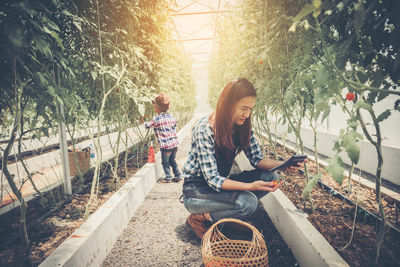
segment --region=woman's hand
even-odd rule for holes
[[[259,163],[257,167],[258,168],[266,170],[269,170],[278,166],[284,164],[285,161],[268,159],[267,158],[263,158]],[[306,159],[304,161],[300,162],[297,163],[297,165],[285,168],[285,170],[289,171],[290,172],[294,172],[298,171],[298,168],[303,166],[304,162],[305,163],[309,161]]]
[[[282,181],[278,183],[274,183],[274,181],[268,182],[259,180],[248,184],[249,186],[249,191],[268,191],[273,192],[281,186],[284,182]]]
[[[225,179],[222,185],[222,189],[225,190],[230,190],[251,191],[270,191],[272,192],[279,188],[283,183],[283,181],[276,183],[277,181],[266,182],[261,180],[255,181],[251,183],[240,182],[229,179]]]
[[[289,172],[297,172],[299,168],[299,167],[303,167],[305,162],[306,164],[308,161],[308,159],[305,159],[304,161],[296,163],[298,164],[294,166],[291,166],[285,169]]]

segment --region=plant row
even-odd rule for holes
[[[174,28],[168,15],[170,9],[168,0],[139,0],[133,1],[121,0],[101,1],[97,0],[71,1],[47,0],[15,1],[7,0],[0,3],[0,70],[0,140],[8,140],[7,146],[1,150],[2,172],[20,204],[20,235],[27,248],[25,255],[29,254],[29,240],[25,225],[26,203],[19,188],[15,184],[7,168],[8,155],[14,145],[21,147],[21,142],[25,137],[38,138],[59,132],[59,123],[64,122],[74,145],[74,135],[81,130],[86,130],[93,141],[97,155],[101,155],[100,134],[104,127],[115,129],[119,132],[115,154],[115,170],[118,169],[118,151],[121,134],[126,129],[140,125],[141,121],[150,119],[153,112],[151,102],[158,92],[165,92],[170,95],[172,104],[171,110],[178,115],[185,116],[193,111],[194,103],[194,86],[191,76],[190,63],[182,48],[171,38]],[[97,156],[92,184],[92,195],[95,195],[102,158]],[[98,129],[92,130],[90,126],[94,122]],[[89,202],[94,201],[94,196]]]
[[[285,125],[290,132],[295,134],[300,153],[304,154],[304,149],[301,131],[305,124],[314,131],[314,149],[317,156],[317,125],[323,122],[330,114],[333,106],[340,107],[348,118],[333,148],[338,154],[330,160],[327,170],[338,183],[342,183],[344,176],[344,165],[341,152],[345,153],[351,161],[351,174],[360,159],[360,142],[364,139],[371,143],[376,150],[377,166],[375,175],[376,187],[376,199],[379,206],[382,222],[375,247],[375,256],[376,264],[386,230],[386,222],[382,204],[380,189],[382,178],[383,155],[382,150],[382,123],[395,113],[400,111],[400,64],[400,20],[397,14],[400,9],[400,1],[364,1],[352,0],[348,1],[294,0],[284,1],[266,0],[252,0],[232,4],[230,11],[219,20],[218,31],[219,43],[213,53],[210,74],[210,101],[213,106],[221,89],[228,80],[240,76],[245,77],[252,81],[258,90],[257,103],[253,112],[255,127],[268,133],[272,144],[272,123]],[[311,191],[321,177],[320,172],[313,176],[309,175],[305,167],[307,185],[302,196],[312,204]],[[380,103],[392,103],[379,112],[376,106]]]

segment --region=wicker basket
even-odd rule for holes
[[[202,239],[202,255],[205,267],[218,266],[233,266],[237,267],[252,266],[268,266],[268,252],[262,234],[252,225],[237,219],[228,218],[230,219],[222,219],[211,226]],[[228,238],[218,229],[218,225],[226,222],[235,223],[249,228],[252,230],[253,236],[251,241],[241,240],[232,240]]]
[[[90,151],[88,150],[84,150],[76,152],[75,151],[77,158],[78,162],[81,172],[84,173],[89,169],[90,165]],[[71,176],[75,176],[78,175],[78,171],[77,167],[75,163],[75,159],[73,154],[74,152],[68,152],[69,161],[70,173]]]

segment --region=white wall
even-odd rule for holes
[[[383,100],[378,103],[376,103],[373,107],[377,116],[387,109],[391,109],[392,111],[390,117],[380,123],[381,131],[383,140],[382,144],[393,147],[400,148],[400,112],[393,110],[395,100],[399,98],[392,95]],[[327,132],[338,135],[340,130],[346,128],[346,121],[349,117],[342,111],[340,107],[336,106],[331,106],[331,112],[326,122],[323,123],[326,133]],[[367,112],[363,110],[361,113],[366,123],[372,124],[372,120]],[[370,132],[375,133],[374,127],[371,125],[366,126]],[[358,132],[362,133],[361,128]]]

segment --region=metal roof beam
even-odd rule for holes
[[[202,48],[205,44],[209,43],[209,40],[205,40],[205,41],[199,43],[194,47],[190,50],[193,51],[195,51],[201,47]],[[200,50],[203,51],[205,50]]]
[[[218,21],[218,17],[219,13],[218,12],[215,19],[214,37],[214,38],[216,37],[217,27]],[[218,6],[217,11],[219,12],[220,10],[219,11],[221,0],[218,1]]]
[[[210,41],[216,39],[213,37],[207,37],[203,38],[194,38],[182,39],[178,40],[174,39],[176,40],[170,40],[173,41],[179,41],[183,42],[192,41],[206,41],[204,40]]]
[[[178,10],[175,12],[177,13],[189,7],[197,2],[201,1],[199,0],[192,0],[190,3]]]
[[[212,25],[212,21],[211,21],[207,23],[202,25],[192,32],[183,37],[184,38],[178,37],[181,39],[186,39],[194,34],[198,32],[202,29],[210,25],[211,23]]]
[[[215,10],[215,8],[206,4],[202,3],[203,2],[199,2],[196,4],[201,5],[205,7],[210,9],[211,10]]]
[[[172,16],[178,16],[195,15],[200,15],[209,14],[213,14],[226,13],[231,11],[227,10],[220,10],[218,11],[208,11],[198,12],[182,13],[174,13],[169,15]]]

